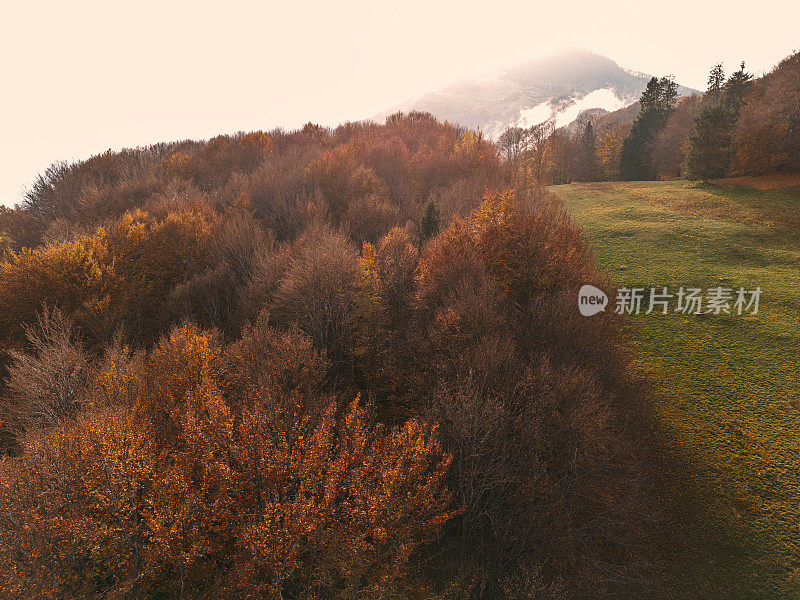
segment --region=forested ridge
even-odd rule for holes
[[[7,598],[519,598],[628,597],[665,589],[662,536],[668,503],[659,482],[664,465],[652,426],[647,389],[636,377],[618,317],[608,311],[587,320],[574,309],[577,289],[586,282],[611,291],[581,233],[547,192],[479,135],[420,113],[391,115],[385,124],[349,123],[331,130],[309,124],[297,132],[258,132],[102,154],[79,164],[56,164],[38,180],[23,204],[0,215],[4,254],[0,270],[0,347],[2,351],[2,453],[0,464],[0,591]]]

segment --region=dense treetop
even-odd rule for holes
[[[0,265],[0,347],[2,362],[0,497],[0,590],[8,598],[171,598],[520,597],[556,597],[591,588],[597,597],[627,595],[647,587],[638,567],[660,545],[651,538],[663,516],[655,501],[654,454],[646,398],[631,373],[625,342],[613,313],[586,320],[574,309],[576,291],[585,282],[609,288],[580,232],[532,176],[544,163],[522,170],[480,135],[417,113],[391,115],[385,125],[352,122],[331,130],[309,124],[297,132],[259,132],[103,154],[76,165],[56,164],[38,180],[23,205],[0,214],[5,254]]]

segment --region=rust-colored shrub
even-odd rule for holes
[[[358,243],[368,242],[375,243],[381,238],[393,227],[399,224],[399,210],[392,202],[387,199],[375,196],[369,196],[356,199],[351,202],[344,216],[344,221],[347,225],[347,229],[352,239]]]
[[[224,387],[229,398],[247,401],[249,405],[235,405],[235,410],[240,411],[257,408],[276,411],[284,409],[280,404],[287,401],[295,403],[301,400],[308,405],[302,407],[307,413],[310,408],[318,409],[327,401],[324,397],[324,385],[329,365],[323,354],[314,349],[312,341],[298,329],[292,328],[286,331],[279,330],[269,325],[269,313],[264,309],[253,326],[245,326],[241,339],[229,345],[224,351]]]
[[[30,352],[11,351],[13,362],[9,368],[8,389],[9,409],[2,420],[21,432],[32,427],[41,426],[54,426],[62,424],[78,410],[84,402],[89,378],[89,363],[80,341],[75,339],[73,324],[57,309],[51,310],[45,307],[36,324],[26,327],[26,336]]]
[[[74,422],[30,435],[20,457],[0,461],[0,593],[7,598],[182,597],[186,598],[239,597],[351,598],[355,595],[386,594],[410,586],[406,576],[412,552],[433,539],[453,513],[444,481],[450,462],[437,443],[436,429],[414,420],[393,429],[373,424],[357,399],[339,412],[335,403],[318,412],[275,412],[248,398],[224,398],[217,370],[219,351],[212,335],[187,326],[177,329],[153,351],[144,370],[137,372],[142,382],[135,406],[109,406],[80,413]],[[105,390],[123,385],[112,397],[128,397],[126,377],[102,375]],[[236,426],[229,402],[247,409]],[[281,348],[267,339],[275,356]],[[242,387],[233,386],[228,393],[239,393]],[[243,357],[241,345],[232,354]]]
[[[278,322],[287,325],[295,324],[309,336],[318,350],[326,351],[336,372],[345,369],[351,347],[356,308],[358,253],[346,237],[326,227],[309,229],[295,244],[289,254],[287,267],[275,293],[272,305],[272,312]]]
[[[351,146],[340,146],[326,152],[309,165],[307,179],[309,190],[313,193],[319,195],[325,203],[330,218],[337,224],[343,219],[349,207],[355,200],[375,196],[385,195],[382,182],[372,170],[360,164],[356,156],[356,149]]]

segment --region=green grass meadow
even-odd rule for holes
[[[687,567],[687,588],[705,597],[800,598],[800,188],[757,189],[740,180],[700,188],[685,181],[571,184],[551,187],[594,245],[600,266],[610,274],[616,287],[683,287],[763,289],[758,315],[631,315],[629,321],[641,366],[653,383],[660,427],[681,456],[707,518],[687,525],[691,544],[704,545],[711,562]]]

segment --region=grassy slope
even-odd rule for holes
[[[697,543],[704,544],[718,559],[697,567],[709,597],[800,598],[800,189],[753,189],[738,181],[700,190],[685,182],[654,182],[575,184],[551,187],[594,243],[599,260],[618,285],[639,286],[763,288],[761,308],[757,316],[641,316],[630,319],[643,364],[655,382],[659,414],[669,437],[682,449],[711,517],[708,523],[696,524]]]

